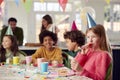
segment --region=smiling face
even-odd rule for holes
[[[48,22],[44,19],[42,19],[42,24],[46,29],[48,25]]]
[[[87,39],[87,43],[91,43],[91,47],[95,49],[99,49],[100,47],[100,37],[98,36],[90,30],[91,31],[88,31],[86,35]]]
[[[75,51],[78,46],[76,42],[72,42],[70,39],[65,39],[66,43],[66,45],[69,51]]]
[[[4,36],[3,39],[2,43],[3,47],[3,48],[8,49],[10,49],[12,45],[12,41],[11,40],[8,36]]]
[[[43,45],[49,50],[51,49],[54,43],[53,39],[49,36],[45,36],[47,37],[44,37],[43,41]]]

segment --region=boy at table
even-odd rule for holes
[[[40,42],[44,45],[40,47],[32,56],[32,60],[33,64],[37,64],[37,58],[44,58],[45,61],[47,61],[54,66],[58,66],[58,64],[62,64],[62,53],[61,55],[62,51],[60,48],[59,48],[55,46],[52,45],[56,44],[58,39],[56,34],[50,31],[47,30],[43,31],[40,35]]]
[[[69,56],[69,57],[65,65],[67,67],[72,68],[70,67],[70,63],[69,59],[70,57],[74,58],[76,56],[77,52],[81,51],[80,50],[80,47],[85,44],[85,36],[83,32],[79,30],[71,30],[73,31],[68,31],[64,34],[64,38],[66,42],[66,45],[69,51],[65,53]]]

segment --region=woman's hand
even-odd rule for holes
[[[71,66],[72,70],[79,71],[83,70],[82,69],[78,62],[74,59],[72,59],[71,62]]]

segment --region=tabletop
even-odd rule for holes
[[[3,65],[1,66],[0,67],[0,80],[92,80],[92,79],[82,76],[74,75],[73,71],[65,67],[53,67],[49,66],[48,71],[49,72],[43,73],[41,75],[40,71],[41,70],[37,67],[25,65]],[[60,70],[64,70],[62,69],[67,70],[67,75],[63,76],[62,77],[59,73]]]

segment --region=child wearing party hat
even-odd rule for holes
[[[66,67],[71,68],[70,65],[70,60],[76,56],[78,51],[80,51],[81,46],[85,44],[85,36],[83,32],[77,29],[77,27],[75,23],[75,22],[74,20],[72,26],[71,31],[66,31],[68,32],[64,33],[64,38],[66,42],[66,45],[69,51],[67,52],[62,52],[68,56],[68,61],[67,58],[65,59],[64,63]]]
[[[90,78],[94,80],[111,80],[109,79],[110,77],[110,73],[112,58],[110,52],[111,54],[110,50],[110,47],[108,45],[107,39],[105,31],[104,26],[103,26],[99,24],[96,25],[96,24],[89,14],[88,13],[87,19],[88,17],[88,29],[86,31],[86,44],[81,47],[81,52],[78,52],[76,56],[71,62],[71,68],[75,71],[76,71],[78,75],[83,76],[89,77]]]

